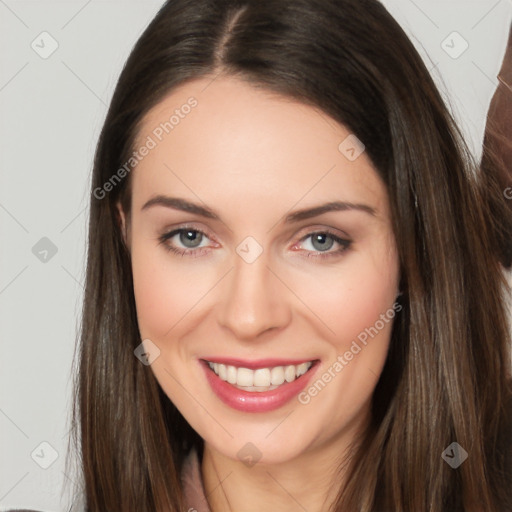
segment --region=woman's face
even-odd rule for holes
[[[386,190],[365,152],[346,128],[315,108],[263,91],[232,77],[192,81],[175,90],[147,114],[137,137],[140,161],[132,172],[132,207],[128,223],[124,219],[131,256],[138,321],[145,349],[156,356],[150,367],[162,388],[207,444],[225,456],[271,463],[289,461],[309,451],[347,441],[367,421],[371,396],[386,359],[398,292],[399,268]]]

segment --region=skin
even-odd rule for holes
[[[274,412],[246,413],[232,409],[219,400],[210,388],[197,359],[218,356],[246,359],[277,358],[319,360],[313,382],[350,348],[352,341],[392,306],[398,293],[399,267],[386,189],[365,153],[350,162],[337,148],[351,132],[321,111],[226,76],[215,79],[200,79],[177,88],[147,114],[139,132],[138,145],[192,95],[199,103],[133,170],[132,209],[128,217],[120,209],[125,238],[131,254],[138,320],[142,339],[149,339],[160,349],[160,355],[150,366],[163,390],[206,443],[201,472],[211,511],[307,510],[311,512],[325,510],[336,494],[330,486],[342,484],[343,472],[335,476],[343,453],[368,420],[370,400],[387,356],[392,320],[305,406],[294,399]],[[283,223],[286,214],[336,200],[367,205],[375,210],[375,215],[360,210],[334,211],[291,224]],[[142,210],[144,203],[159,194],[183,198],[216,211],[221,221],[158,205]],[[199,249],[189,248],[177,234],[166,243],[183,250],[203,252],[196,257],[168,252],[158,236],[183,226],[206,232]],[[323,252],[308,234],[328,230],[352,243],[344,252],[334,254],[341,246],[335,242]],[[248,264],[235,250],[247,236],[253,237],[264,250],[254,262]],[[262,453],[258,464],[248,468],[236,455],[248,441]]]

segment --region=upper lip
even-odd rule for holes
[[[217,363],[226,365],[251,369],[256,369],[274,367],[280,366],[297,365],[304,363],[311,362],[314,364],[318,359],[282,359],[272,358],[252,360],[247,360],[234,358],[212,357],[204,357],[203,360],[207,362]]]

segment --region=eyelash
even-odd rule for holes
[[[199,229],[185,226],[163,234],[158,237],[159,244],[163,245],[165,250],[181,256],[194,257],[198,257],[204,255],[206,248],[192,249],[179,249],[168,244],[167,241],[177,235],[183,232],[190,231],[201,234],[207,238],[209,238],[207,234]],[[324,229],[311,232],[301,238],[300,243],[315,235],[322,234],[328,235],[330,237],[342,247],[334,251],[316,251],[308,251],[307,258],[314,258],[325,259],[335,257],[340,255],[350,248],[353,241],[341,238],[328,229]]]

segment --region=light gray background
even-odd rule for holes
[[[135,41],[161,5],[162,0],[130,1],[28,1],[0,0],[0,139],[0,234],[0,313],[1,367],[0,384],[0,508],[25,507],[49,511],[68,510],[70,497],[62,493],[62,485],[74,474],[66,473],[65,462],[70,404],[72,361],[83,291],[89,182],[94,148],[118,74]],[[473,1],[385,0],[385,4],[412,38],[456,115],[475,155],[479,157],[486,112],[497,83],[496,76],[505,51],[506,38],[512,17],[512,2],[508,0],[481,0]],[[468,50],[454,60],[441,45],[454,30],[470,44]],[[31,47],[32,40],[42,46],[40,34],[45,30],[58,42],[58,49],[44,60]],[[43,262],[31,252],[33,247],[43,237],[48,237],[57,248],[57,253]],[[39,465],[51,462],[52,450],[41,442],[49,443],[59,456],[47,470]],[[445,43],[458,50],[462,41],[453,36]]]

